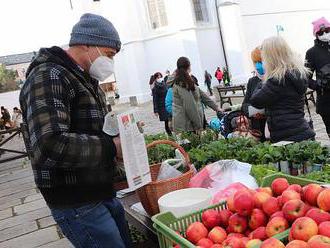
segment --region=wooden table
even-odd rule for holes
[[[232,107],[232,98],[244,98],[245,96],[245,89],[246,89],[245,85],[238,85],[236,86],[218,86],[216,87],[218,91],[220,99],[220,106],[222,109],[222,106],[226,103],[230,104]],[[236,94],[237,92],[241,92],[242,90],[242,94]],[[228,95],[229,92],[233,93],[232,95]]]
[[[159,247],[158,244],[158,240],[157,236],[156,231],[153,227],[153,223],[151,219],[139,213],[132,209],[131,208],[132,205],[139,202],[140,201],[136,194],[135,193],[131,193],[131,194],[120,199],[119,200],[122,204],[124,208],[126,216],[127,221],[132,225],[137,228],[140,232],[146,236],[149,241],[150,239],[150,248],[155,248]],[[144,248],[149,248],[149,246],[144,246]]]

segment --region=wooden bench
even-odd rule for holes
[[[21,128],[12,128],[14,129],[4,130],[0,130],[0,157],[4,152],[17,154],[17,155],[9,157],[6,156],[5,158],[0,158],[0,164],[3,163],[23,158],[28,156],[27,152],[4,148],[3,146],[8,142],[14,138],[15,136],[20,134],[21,132]],[[2,139],[2,135],[6,135],[4,134],[9,134],[9,136],[5,138]]]
[[[244,98],[245,96],[245,89],[246,89],[245,85],[238,85],[236,86],[218,86],[216,87],[218,91],[220,100],[220,106],[222,109],[222,106],[226,103],[230,104],[232,107],[232,98]],[[242,92],[241,94],[239,93]]]

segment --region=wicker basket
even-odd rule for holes
[[[158,140],[160,141],[155,141],[146,146],[147,148],[151,148],[156,146],[160,144],[165,144],[170,145],[177,149],[181,152],[185,159],[185,165],[189,168],[188,171],[179,176],[179,177],[162,180],[157,181],[157,177],[160,169],[161,164],[155,164],[150,167],[151,172],[152,182],[142,187],[136,191],[143,206],[146,212],[151,216],[159,213],[158,199],[162,196],[170,192],[181,189],[188,188],[190,179],[193,177],[194,171],[190,163],[189,155],[185,152],[183,148],[176,143],[172,141],[166,140]]]

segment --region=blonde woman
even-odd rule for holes
[[[305,94],[307,87],[309,70],[304,65],[304,61],[295,53],[291,49],[283,38],[279,37],[272,37],[263,41],[262,48],[262,58],[265,68],[265,81],[260,89],[256,90],[250,100],[253,107],[260,108],[265,108],[266,112],[267,122],[270,133],[271,142],[288,141],[298,142],[303,140],[314,139],[315,134],[304,117],[304,108]]]

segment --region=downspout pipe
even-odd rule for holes
[[[225,47],[225,43],[223,38],[223,34],[222,27],[219,15],[220,15],[218,7],[218,0],[215,0],[215,4],[217,19],[219,31],[221,43],[221,45],[224,57],[226,68],[229,69],[228,61],[227,57],[227,53]]]

